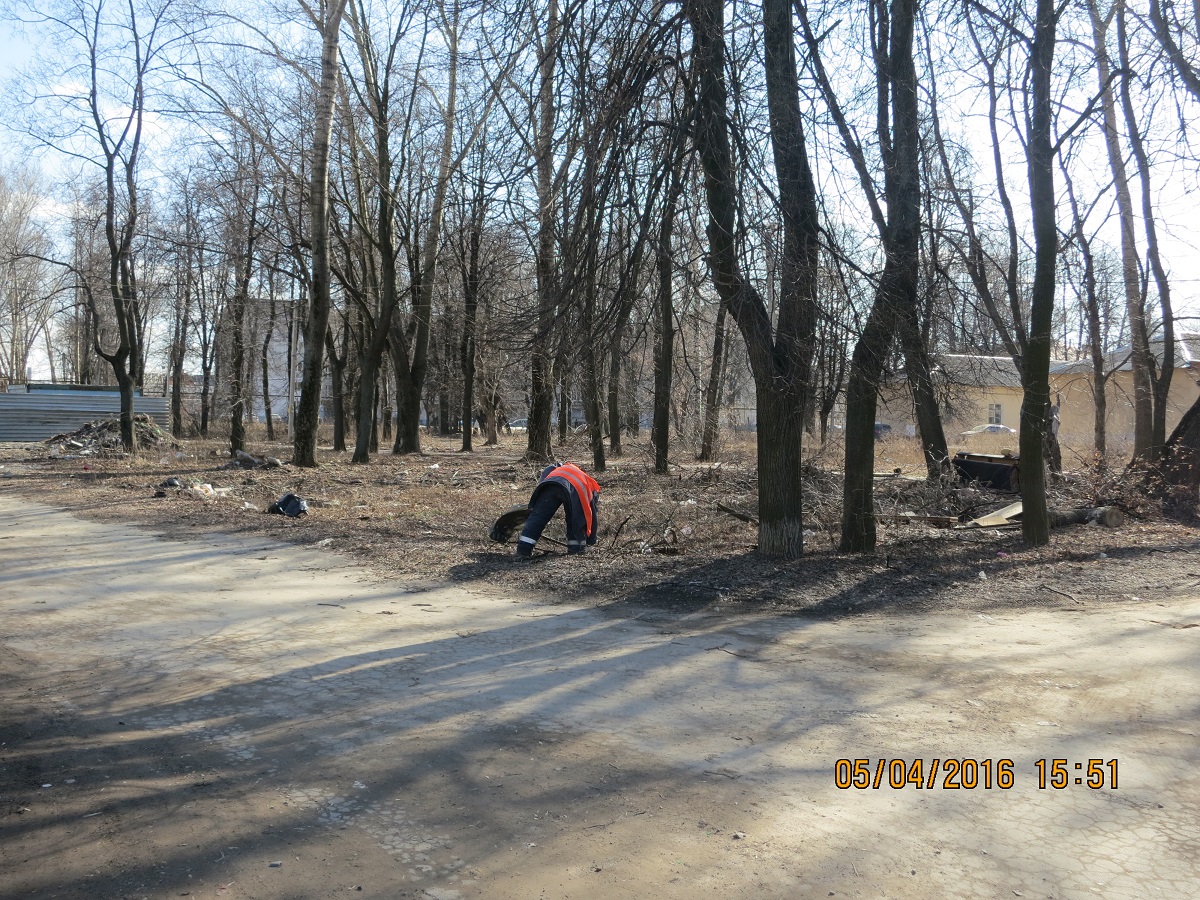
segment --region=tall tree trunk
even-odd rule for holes
[[[462,388],[461,416],[463,425],[461,449],[465,452],[472,452],[472,437],[475,408],[474,389],[477,349],[476,340],[477,318],[480,284],[480,261],[482,237],[482,200],[477,194],[469,223],[468,243],[462,276],[464,297],[464,320],[459,352],[463,383]]]
[[[437,266],[446,198],[454,164],[454,143],[457,115],[457,86],[459,51],[459,4],[454,0],[450,21],[445,21],[449,60],[447,98],[443,111],[443,131],[429,220],[423,236],[421,256],[410,254],[410,271],[413,308],[411,337],[401,345],[406,360],[410,360],[408,376],[398,386],[406,394],[398,404],[397,438],[393,453],[420,453],[419,432],[421,403],[428,367],[434,290],[436,286]],[[397,342],[393,339],[393,363],[398,363]],[[397,322],[393,322],[393,338],[398,330]]]
[[[703,419],[700,449],[697,459],[702,462],[710,462],[714,457],[719,429],[721,403],[720,398],[721,381],[727,355],[727,335],[726,308],[724,303],[718,303],[717,314],[714,330],[712,355],[703,400]]]
[[[593,467],[597,473],[606,469],[606,462],[601,420],[600,397],[601,388],[599,375],[600,363],[597,357],[594,337],[595,278],[590,275],[585,279],[583,310],[580,332],[583,338],[578,349],[583,378],[583,403]]]
[[[253,257],[258,228],[259,206],[259,186],[257,176],[257,166],[253,166],[250,176],[255,182],[248,186],[251,193],[246,212],[244,244],[239,262],[234,290],[229,307],[230,325],[230,361],[229,392],[231,421],[230,430],[230,454],[235,458],[238,451],[244,451],[246,440],[245,421],[247,401],[247,382],[245,316],[253,270]],[[252,147],[250,151],[252,163],[256,150]]]
[[[887,224],[884,233],[885,263],[867,325],[854,351],[846,400],[845,467],[841,548],[844,552],[866,552],[874,550],[876,539],[873,487],[875,401],[895,329],[915,331],[919,269],[920,212],[919,125],[913,42],[916,0],[893,0],[890,16],[882,1],[879,6],[876,45],[876,67],[879,90],[879,131],[884,149]],[[928,380],[928,364],[917,356],[918,390],[926,393],[925,404],[933,394]],[[909,333],[910,350],[914,349],[921,339]],[[928,461],[931,441],[923,434]],[[890,94],[891,125],[888,129],[888,103]]]
[[[1034,38],[1030,52],[1031,113],[1027,147],[1028,173],[1035,248],[1035,270],[1030,305],[1028,350],[1025,358],[1024,395],[1020,418],[1021,487],[1023,504],[1022,537],[1027,544],[1038,547],[1049,542],[1049,514],[1046,495],[1044,454],[1049,412],[1049,377],[1058,239],[1055,217],[1054,152],[1052,138],[1051,79],[1055,46],[1057,19],[1054,0],[1037,0]]]
[[[677,165],[673,170],[659,230],[656,262],[658,279],[657,315],[658,343],[655,354],[652,440],[654,448],[655,472],[666,475],[668,469],[670,427],[669,423],[673,373],[673,355],[675,339],[673,291],[674,282],[671,249],[676,210],[683,183],[681,166]]]
[[[270,353],[270,346],[276,319],[277,308],[274,293],[274,275],[269,270],[268,279],[268,291],[269,297],[268,318],[260,354],[262,394],[265,413],[266,434],[267,440],[272,442],[276,439],[270,387],[270,373],[269,369]]]
[[[334,452],[346,452],[345,391],[345,379],[346,365],[349,354],[347,328],[345,324],[342,330],[343,338],[342,354],[338,354],[332,329],[326,330],[326,345],[330,375],[330,386],[331,390],[330,403],[333,422],[333,439],[332,448]]]
[[[843,511],[840,549],[844,552],[869,552],[874,550],[877,536],[874,503],[874,424],[876,417],[878,391],[891,345],[896,317],[882,282],[863,331],[853,351],[845,401],[846,417],[844,462]]]
[[[1092,369],[1091,385],[1093,400],[1094,462],[1099,470],[1104,470],[1106,453],[1106,421],[1107,417],[1106,384],[1107,377],[1104,347],[1104,324],[1101,317],[1095,270],[1095,263],[1090,241],[1085,232],[1084,225],[1068,169],[1060,163],[1066,191],[1072,212],[1074,237],[1083,261],[1083,303],[1088,332],[1088,351]]]
[[[188,270],[183,275],[182,298],[177,302],[170,354],[171,382],[170,400],[172,436],[178,439],[184,437],[182,389],[184,377],[184,364],[187,346],[187,334],[191,327],[192,277],[190,262],[190,246],[187,251],[185,264]]]
[[[1148,461],[1153,457],[1154,394],[1152,381],[1153,357],[1149,344],[1149,334],[1142,290],[1138,248],[1136,243],[1134,211],[1117,120],[1111,68],[1106,41],[1109,27],[1122,0],[1115,0],[1106,16],[1101,14],[1098,0],[1089,0],[1088,7],[1092,26],[1094,50],[1096,57],[1105,145],[1116,196],[1119,225],[1123,285],[1131,346],[1134,422],[1134,459]]]
[[[738,197],[728,130],[729,119],[725,75],[724,5],[721,0],[684,0],[683,9],[693,31],[693,60],[698,90],[694,144],[703,166],[708,213],[708,264],[713,283],[744,336],[754,376],[758,409],[759,549],[763,554],[797,558],[802,552],[801,451],[806,390],[805,377],[811,357],[815,271],[806,265],[817,253],[819,236],[815,195],[800,117],[791,12],[788,0],[763,0],[764,38],[771,134],[785,230],[784,284],[775,328],[763,299],[744,278],[738,261],[735,228]]]
[[[1123,78],[1122,103],[1129,140],[1136,161],[1141,188],[1142,216],[1147,243],[1147,255],[1158,294],[1162,320],[1163,352],[1160,367],[1155,373],[1155,357],[1147,351],[1154,408],[1151,425],[1148,458],[1153,461],[1160,458],[1166,443],[1166,422],[1175,358],[1174,318],[1169,279],[1160,254],[1150,175],[1150,162],[1134,106],[1130,84],[1131,73]],[[1124,0],[1115,0],[1120,61],[1121,68],[1129,74],[1130,64]]]
[[[381,362],[389,346],[396,346],[392,332],[397,324],[398,286],[397,251],[393,225],[394,201],[392,192],[393,162],[390,144],[390,128],[382,86],[375,85],[376,105],[375,121],[377,202],[374,226],[379,257],[378,304],[374,318],[364,311],[363,319],[369,335],[362,345],[359,361],[360,376],[357,403],[355,445],[351,463],[368,463],[375,434],[375,412]],[[408,371],[407,353],[402,366]]]
[[[348,0],[332,0],[320,27],[322,34],[321,76],[313,128],[312,161],[309,203],[310,207],[312,258],[310,305],[304,336],[305,343],[300,398],[295,413],[293,464],[304,467],[315,467],[322,383],[324,368],[325,333],[328,328],[331,309],[331,288],[329,242],[329,163],[333,116],[337,93],[338,63],[338,45],[341,21]]]
[[[539,121],[535,163],[537,179],[538,215],[538,243],[536,263],[537,293],[536,324],[532,347],[530,404],[525,457],[528,461],[547,462],[552,458],[551,433],[554,387],[551,341],[558,300],[555,253],[555,192],[553,174],[553,144],[555,121],[555,62],[558,50],[560,24],[558,0],[549,0],[544,40],[539,50]]]
[[[622,444],[623,418],[620,404],[621,396],[620,388],[622,363],[625,361],[623,344],[625,339],[629,314],[632,307],[631,303],[627,306],[623,306],[613,333],[613,337],[609,348],[609,366],[607,392],[607,403],[609,442],[609,453],[616,458],[623,453]]]

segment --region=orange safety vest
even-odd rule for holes
[[[600,492],[600,485],[589,475],[580,468],[572,464],[564,464],[550,471],[543,480],[547,480],[551,478],[562,478],[571,484],[579,498],[583,511],[586,527],[586,535],[590,537],[593,533],[592,501],[594,496]]]

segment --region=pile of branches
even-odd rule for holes
[[[89,422],[72,432],[56,435],[44,441],[55,455],[74,455],[83,456],[124,452],[119,418]],[[170,435],[157,425],[147,414],[135,414],[134,427],[137,446],[141,448],[157,448],[170,444]]]

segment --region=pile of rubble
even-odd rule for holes
[[[53,436],[45,441],[53,457],[87,456],[108,453],[123,452],[123,447],[119,418],[90,422],[73,432]],[[137,446],[141,448],[157,448],[171,444],[171,436],[145,414],[136,414],[133,419]]]

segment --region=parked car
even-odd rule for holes
[[[874,435],[876,440],[879,440],[889,436],[892,430],[892,426],[888,424],[880,422],[876,422],[874,425]]]
[[[1016,430],[1010,427],[1000,424],[985,424],[976,426],[961,433],[959,436],[964,438],[978,434],[1016,434]]]
[[[524,418],[512,420],[508,424],[509,432],[515,434],[523,434],[527,432],[528,424],[528,420]]]

